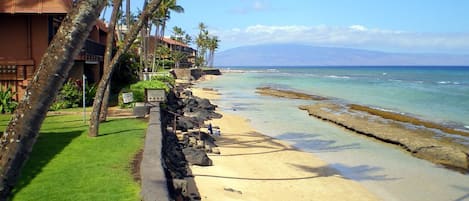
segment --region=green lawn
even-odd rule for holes
[[[47,117],[43,125],[38,139],[28,161],[22,170],[20,180],[13,192],[14,194],[13,200],[27,201],[50,200],[94,200],[107,200],[111,201],[120,200],[139,200],[140,185],[132,179],[130,163],[137,151],[143,147],[144,134],[147,123],[137,119],[114,119],[102,124],[100,128],[100,136],[96,138],[87,137],[87,126],[82,121],[82,115],[58,115]],[[8,116],[0,115],[0,130],[4,129],[9,120]]]

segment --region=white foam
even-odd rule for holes
[[[452,82],[448,81],[439,81],[438,84],[449,84]]]
[[[350,77],[346,76],[341,76],[331,75],[327,75],[329,76],[325,76],[329,78],[340,79],[350,79]]]

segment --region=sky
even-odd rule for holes
[[[185,8],[184,14],[171,13],[166,35],[170,35],[172,27],[177,26],[194,36],[198,33],[197,25],[201,22],[206,24],[210,33],[219,37],[221,41],[219,51],[241,46],[250,45],[276,43],[289,43],[331,47],[342,47],[404,53],[432,53],[469,54],[469,0],[320,0],[192,0],[178,0],[178,4]],[[132,0],[133,8],[141,7],[143,0]]]

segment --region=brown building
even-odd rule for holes
[[[179,67],[182,68],[189,68],[194,66],[195,62],[196,50],[195,50],[186,44],[170,38],[161,38],[161,36],[158,40],[159,44],[168,47],[171,52],[175,51],[179,51],[185,53],[186,57],[182,60],[180,62]],[[151,36],[150,38],[149,36],[149,44],[150,55],[152,55],[155,47],[156,38],[155,36]]]
[[[27,85],[41,61],[42,57],[46,50],[50,42],[58,29],[63,19],[73,6],[73,0],[0,0],[0,84],[3,89],[10,86],[14,92],[17,92],[15,99],[19,100],[22,96]],[[104,53],[107,34],[107,28],[103,22],[98,21],[96,26],[92,30],[71,71],[69,75],[71,79],[81,79],[83,74],[87,75],[88,82],[93,83],[98,81],[102,73],[102,64]]]

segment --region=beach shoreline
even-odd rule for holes
[[[314,104],[303,105],[298,108],[307,111],[309,115],[324,121],[329,122],[337,126],[342,127],[355,133],[376,139],[383,143],[395,145],[399,148],[418,158],[426,160],[460,172],[465,174],[469,171],[468,148],[463,143],[459,142],[452,138],[441,136],[441,133],[463,137],[469,136],[469,132],[458,130],[428,121],[397,113],[385,111],[362,105],[338,103],[323,97],[298,92],[289,90],[275,89],[267,87],[257,88],[256,92],[264,96],[268,96],[292,99],[304,98],[316,101]]]
[[[213,162],[213,166],[206,167],[190,166],[190,168],[202,200],[381,200],[359,183],[343,177],[325,162],[311,153],[301,151],[287,143],[260,133],[253,129],[246,118],[228,113],[216,111],[224,115],[221,119],[214,119],[209,122],[213,125],[220,127],[221,136],[216,138],[221,155],[209,154]],[[192,92],[196,96],[214,101],[220,98],[220,94],[213,90],[193,87]]]

